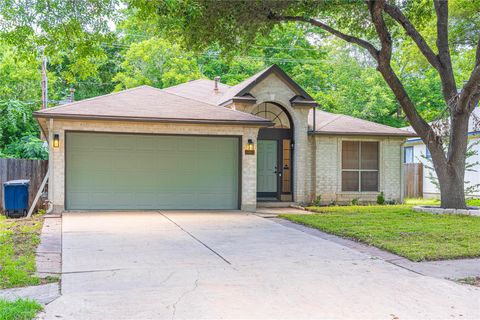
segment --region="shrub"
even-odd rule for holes
[[[321,195],[317,195],[317,196],[313,202],[312,203],[313,206],[321,206]]]
[[[380,193],[377,197],[377,204],[381,205],[385,204],[385,199],[384,194],[385,193],[381,192]]]

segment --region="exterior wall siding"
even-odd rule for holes
[[[219,135],[240,136],[242,141],[241,152],[241,191],[241,209],[247,211],[254,211],[256,208],[256,155],[245,155],[243,151],[248,139],[256,140],[258,133],[258,128],[242,126],[226,126],[182,124],[168,124],[135,122],[96,121],[55,120],[49,122],[49,133],[54,134],[59,134],[60,140],[60,144],[59,148],[53,148],[50,144],[50,173],[51,179],[49,183],[50,192],[49,193],[50,200],[53,201],[55,213],[64,211],[65,193],[65,131],[115,132],[128,133],[161,134],[204,135]]]

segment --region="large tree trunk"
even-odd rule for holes
[[[441,173],[437,171],[438,179],[440,187],[441,203],[441,208],[448,208],[465,209],[466,207],[464,189],[464,185],[463,174],[461,177],[456,173],[461,171],[461,168],[455,168],[451,167],[453,168],[448,168]]]
[[[446,208],[466,209],[466,206],[464,189],[465,179],[466,156],[468,143],[468,124],[470,115],[468,111],[456,111],[459,110],[464,110],[467,108],[457,108],[460,106],[452,106],[451,110],[449,137],[447,156],[447,162],[439,166],[435,166],[440,187],[441,199],[441,207]]]

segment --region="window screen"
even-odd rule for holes
[[[353,141],[342,141],[342,191],[352,191],[359,192],[378,191],[379,169],[379,142]]]

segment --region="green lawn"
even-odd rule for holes
[[[311,207],[307,208],[319,214],[291,215],[282,215],[283,218],[340,236],[357,240],[386,250],[405,257],[414,261],[448,259],[472,257],[480,257],[480,217],[453,215],[438,215],[414,212],[409,205],[391,205],[389,206],[347,206]]]
[[[29,300],[19,299],[13,302],[10,302],[0,299],[0,320],[26,320],[33,319],[37,313],[43,309],[41,305],[36,302]]]
[[[39,235],[41,230],[43,216],[39,215],[29,219],[7,219],[3,216],[0,216],[0,288],[7,288],[41,284],[41,279],[33,275],[36,269],[35,262],[35,250],[39,243],[40,239]]]
[[[403,201],[408,205],[428,205],[439,206],[440,204],[440,200],[435,199],[415,198],[407,198]],[[466,200],[468,206],[480,206],[480,199],[467,199],[467,202]]]

